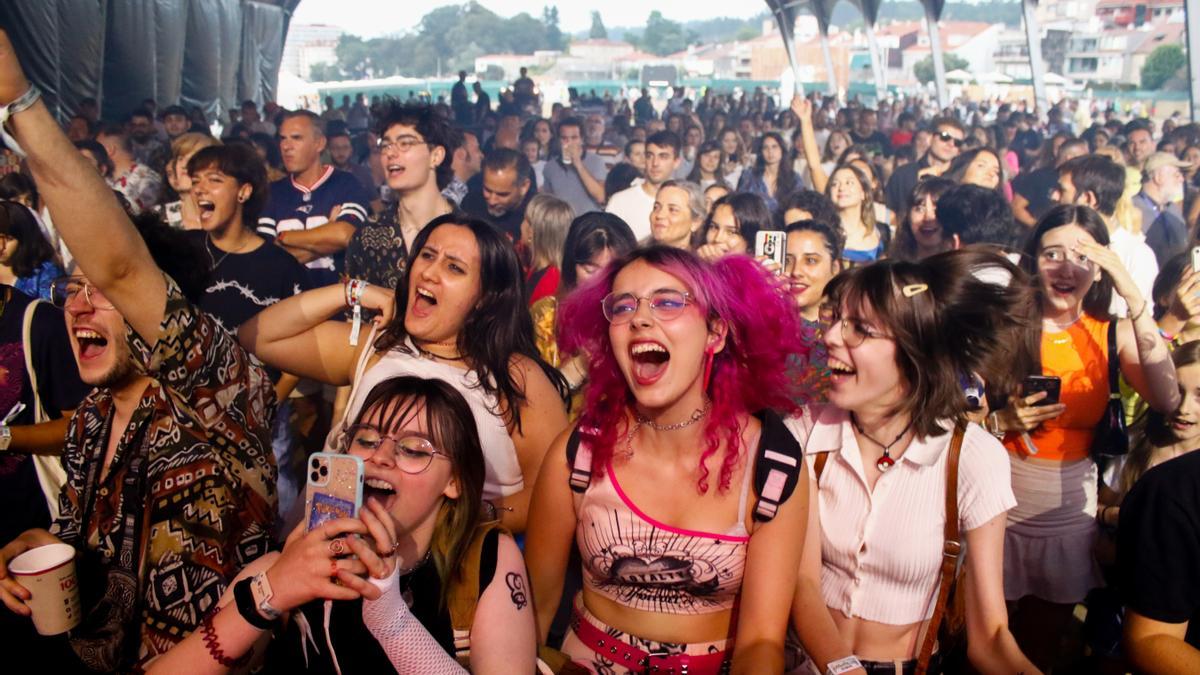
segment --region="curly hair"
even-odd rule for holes
[[[704,426],[706,447],[699,460],[698,492],[708,492],[710,475],[705,463],[726,443],[717,482],[720,493],[729,490],[733,469],[740,456],[740,439],[745,415],[768,408],[785,415],[797,412],[798,383],[790,379],[782,365],[793,355],[807,357],[808,348],[801,340],[800,316],[780,277],[770,274],[749,256],[727,256],[708,264],[689,251],[658,245],[632,250],[566,298],[560,310],[560,348],[563,353],[588,353],[590,382],[579,428],[588,432],[596,477],[611,458],[616,441],[629,430],[628,410],[633,404],[633,396],[614,355],[607,322],[601,309],[602,299],[610,293],[619,271],[639,260],[678,278],[692,295],[699,310],[711,321],[725,320],[729,330],[724,349],[715,355],[707,394],[713,404]]]

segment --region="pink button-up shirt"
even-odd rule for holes
[[[828,606],[848,616],[894,625],[909,625],[931,618],[941,563],[945,514],[945,472],[951,433],[912,441],[895,464],[870,490],[865,477],[860,449],[847,413],[830,405],[808,407],[802,416],[787,420],[787,425],[802,443],[811,473],[817,453],[832,452],[820,480],[819,509],[822,537],[822,596]],[[960,529],[963,533],[980,526],[1016,505],[1011,486],[1008,456],[1000,442],[973,423],[967,427],[960,456],[958,494]]]

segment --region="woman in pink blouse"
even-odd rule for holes
[[[817,456],[828,453],[815,490],[810,490],[810,517],[792,620],[808,655],[823,673],[912,673],[939,590],[945,516],[946,466],[954,422],[969,412],[959,375],[990,372],[987,363],[1002,347],[1001,334],[1013,329],[1023,295],[1023,275],[1004,259],[989,253],[959,250],[932,256],[922,263],[885,261],[844,273],[827,287],[836,318],[825,337],[832,376],[827,405],[811,407],[788,423],[803,445],[812,469]],[[986,673],[1038,672],[1020,651],[1007,626],[1002,574],[1005,513],[1015,504],[1003,445],[972,423],[966,429],[959,462],[957,494],[960,528],[967,547],[965,588],[969,658],[976,669]]]

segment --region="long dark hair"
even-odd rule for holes
[[[795,190],[798,184],[792,160],[792,155],[783,139],[781,134],[774,131],[768,131],[763,134],[757,145],[757,156],[754,168],[755,174],[761,178],[764,174],[766,165],[762,151],[762,143],[769,138],[775,140],[780,147],[782,156],[776,176],[776,187],[774,196],[777,201],[782,199]]]
[[[16,277],[31,277],[40,265],[54,259],[55,252],[43,234],[31,210],[18,202],[3,200],[0,203],[0,234],[13,238],[17,243],[16,249],[8,263]]]
[[[413,264],[434,231],[444,225],[457,225],[472,231],[480,253],[480,277],[481,297],[467,316],[457,339],[458,353],[466,355],[468,362],[479,377],[479,385],[487,394],[496,398],[499,409],[492,412],[504,417],[506,423],[521,429],[519,408],[525,399],[524,388],[511,375],[512,356],[521,355],[538,364],[565,401],[569,389],[562,375],[540,357],[534,343],[532,319],[528,311],[520,263],[507,235],[486,221],[451,212],[430,221],[415,237],[403,276],[395,291],[396,314],[375,343],[375,349],[381,351],[396,349],[411,353],[405,342],[409,336],[404,325]]]
[[[726,206],[731,209],[740,235],[747,244],[748,249],[753,250],[759,230],[771,229],[773,225],[772,215],[764,199],[756,194],[744,192],[735,192],[726,195],[714,202],[702,227],[692,236],[692,246],[694,250],[706,243],[708,230],[712,227],[712,217],[718,207]]]
[[[1030,234],[1022,253],[1022,267],[1033,279],[1037,279],[1038,250],[1042,239],[1050,230],[1069,225],[1077,225],[1088,233],[1100,246],[1108,246],[1110,242],[1107,227],[1099,214],[1089,207],[1077,205],[1057,205],[1044,215]],[[1035,282],[1034,287],[1036,301],[1034,317],[1026,343],[1030,346],[1016,363],[1016,371],[1025,374],[1041,373],[1040,348],[1044,300],[1041,285]],[[1082,303],[1084,312],[1095,320],[1105,322],[1115,320],[1110,311],[1114,283],[1107,272],[1102,271],[1100,280],[1093,283]]]
[[[1037,278],[1037,262],[1040,243],[1046,233],[1059,227],[1075,225],[1087,232],[1099,245],[1108,247],[1110,240],[1107,227],[1100,215],[1090,207],[1078,205],[1059,205],[1054,207],[1042,217],[1030,234],[1023,251],[1022,266],[1030,276]],[[1100,281],[1094,282],[1083,300],[1083,310],[1094,319],[1101,321],[1112,321],[1110,310],[1113,291],[1113,282],[1108,273],[1102,271]],[[1040,289],[1037,292],[1039,303],[1043,300]]]
[[[614,259],[622,257],[637,246],[636,237],[630,227],[619,217],[610,213],[600,212],[589,212],[575,218],[568,231],[563,250],[559,295],[564,297],[577,286],[578,282],[575,266],[590,260],[604,250],[610,250]]]
[[[911,211],[914,205],[924,200],[926,196],[932,197],[935,205],[942,195],[955,186],[954,181],[939,177],[931,177],[919,181],[913,189],[906,201],[902,219],[888,253],[889,257],[913,261],[917,260],[917,245],[915,237],[912,232]]]
[[[388,433],[412,415],[423,412],[425,426],[435,447],[450,459],[454,476],[458,484],[459,496],[455,499],[448,499],[439,507],[431,545],[431,554],[442,584],[442,603],[446,602],[451,580],[460,576],[465,555],[479,522],[485,475],[485,462],[478,433],[470,407],[454,387],[441,379],[401,376],[384,380],[373,387],[367,395],[354,424],[360,424],[375,410],[379,410],[381,431]]]

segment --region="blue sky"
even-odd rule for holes
[[[390,0],[302,0],[295,13],[294,21],[304,23],[324,23],[338,26],[351,33],[371,37],[404,31],[415,27],[424,14],[438,6],[461,4],[464,0],[427,0],[421,4]],[[758,0],[738,3],[705,3],[692,0],[654,0],[648,3],[643,0],[605,0],[601,12],[605,25],[635,27],[644,24],[651,10],[657,9],[670,19],[681,21],[727,16],[744,18],[756,15],[765,9],[765,3]],[[561,27],[568,32],[586,30],[591,24],[591,12],[598,4],[566,0],[479,0],[481,4],[500,15],[509,16],[525,11],[537,17],[547,3],[558,6]]]

